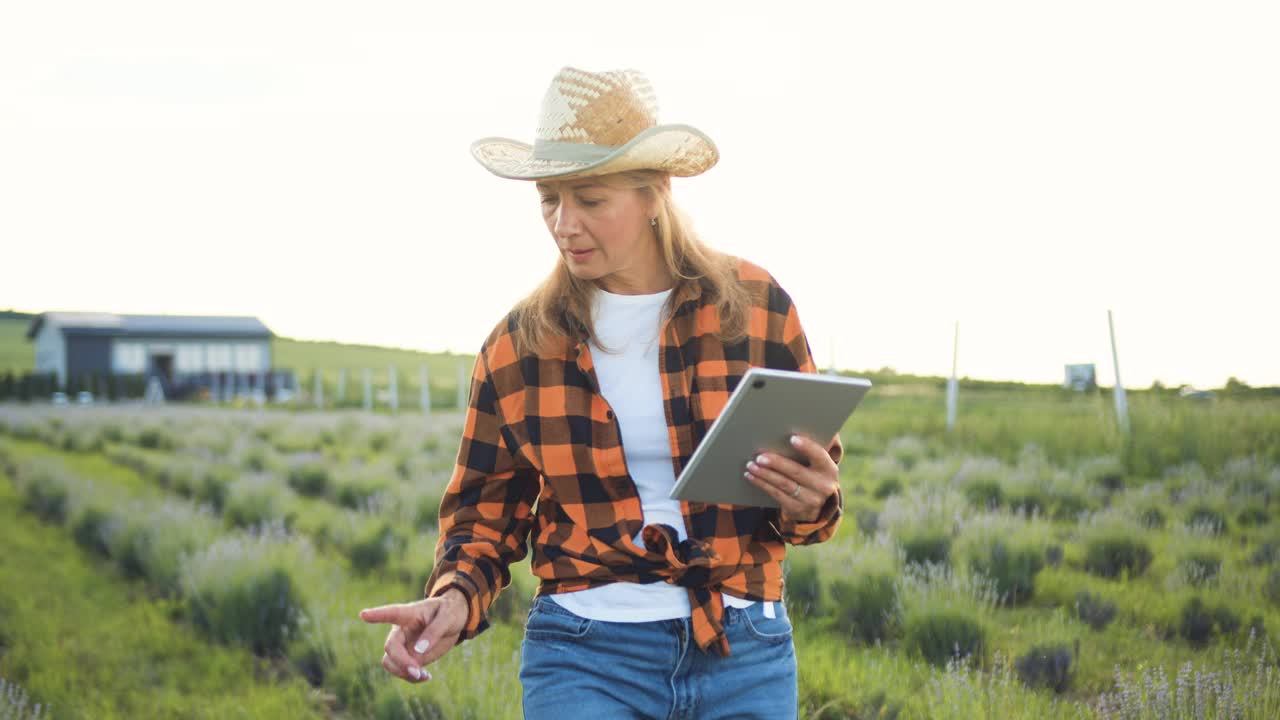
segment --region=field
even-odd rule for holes
[[[926,382],[878,385],[841,434],[849,451],[841,466],[846,516],[833,541],[788,552],[786,593],[800,660],[801,717],[1188,718],[1280,717],[1280,668],[1272,648],[1280,636],[1280,399],[1242,396],[1200,403],[1153,391],[1131,394],[1132,434],[1117,432],[1108,396],[1041,389],[962,389],[958,425],[946,432],[941,388]],[[0,534],[7,552],[0,562],[0,677],[61,718],[158,716],[518,718],[520,689],[516,676],[523,619],[536,582],[524,564],[497,602],[495,626],[433,665],[431,684],[409,687],[378,667],[384,630],[358,621],[361,607],[420,598],[436,539],[437,507],[459,443],[461,415],[125,407],[0,406]]]

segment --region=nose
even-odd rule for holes
[[[553,231],[557,239],[569,239],[580,232],[580,220],[577,209],[571,201],[560,200],[556,207]]]

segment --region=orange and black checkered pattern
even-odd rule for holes
[[[468,410],[456,465],[440,507],[440,536],[433,570],[424,589],[429,598],[456,586],[468,599],[471,613],[460,640],[471,639],[488,627],[487,611],[497,594],[510,583],[509,565],[524,558],[532,540],[532,572],[542,580],[536,595],[575,591],[619,581],[673,583],[689,589],[695,642],[705,652],[730,653],[722,625],[723,593],[756,601],[782,600],[784,545],[812,544],[830,539],[842,518],[843,499],[839,491],[829,498],[816,522],[794,522],[776,509],[681,502],[688,540],[681,542],[674,528],[662,524],[644,525],[639,495],[626,467],[619,425],[601,393],[587,342],[565,341],[562,352],[516,355],[512,313],[488,336],[475,361]],[[677,477],[747,369],[751,366],[817,372],[792,299],[766,270],[745,260],[738,260],[738,274],[753,298],[746,338],[726,344],[714,336],[721,318],[701,286],[680,287],[675,310],[660,337],[659,367],[674,470]],[[838,463],[844,451],[837,435],[827,451]],[[632,541],[641,532],[643,548]]]

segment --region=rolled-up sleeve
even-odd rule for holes
[[[469,617],[458,641],[473,638],[488,627],[487,611],[499,593],[511,583],[509,566],[527,556],[534,504],[541,488],[540,474],[512,448],[499,409],[497,392],[482,350],[477,356],[472,375],[470,397],[456,465],[440,506],[440,534],[435,553],[435,563],[424,589],[426,597],[437,597],[452,587],[461,590],[469,604]]]
[[[802,326],[794,303],[786,292],[770,277],[770,309],[775,316],[780,316],[781,320],[776,327],[777,337],[768,341],[785,348],[786,352],[768,353],[778,362],[769,363],[771,367],[817,374],[818,370],[812,356],[811,347]],[[814,544],[825,541],[835,534],[843,515],[843,499],[842,492],[838,486],[836,492],[827,498],[817,519],[811,522],[797,522],[785,517],[776,509],[772,511],[774,526],[780,537],[789,544],[798,545]],[[828,445],[827,452],[837,464],[842,460],[844,451],[842,442],[837,432]]]

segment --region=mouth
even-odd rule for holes
[[[594,249],[589,249],[574,251],[576,250],[568,249],[564,252],[575,260],[584,260],[590,256]]]

